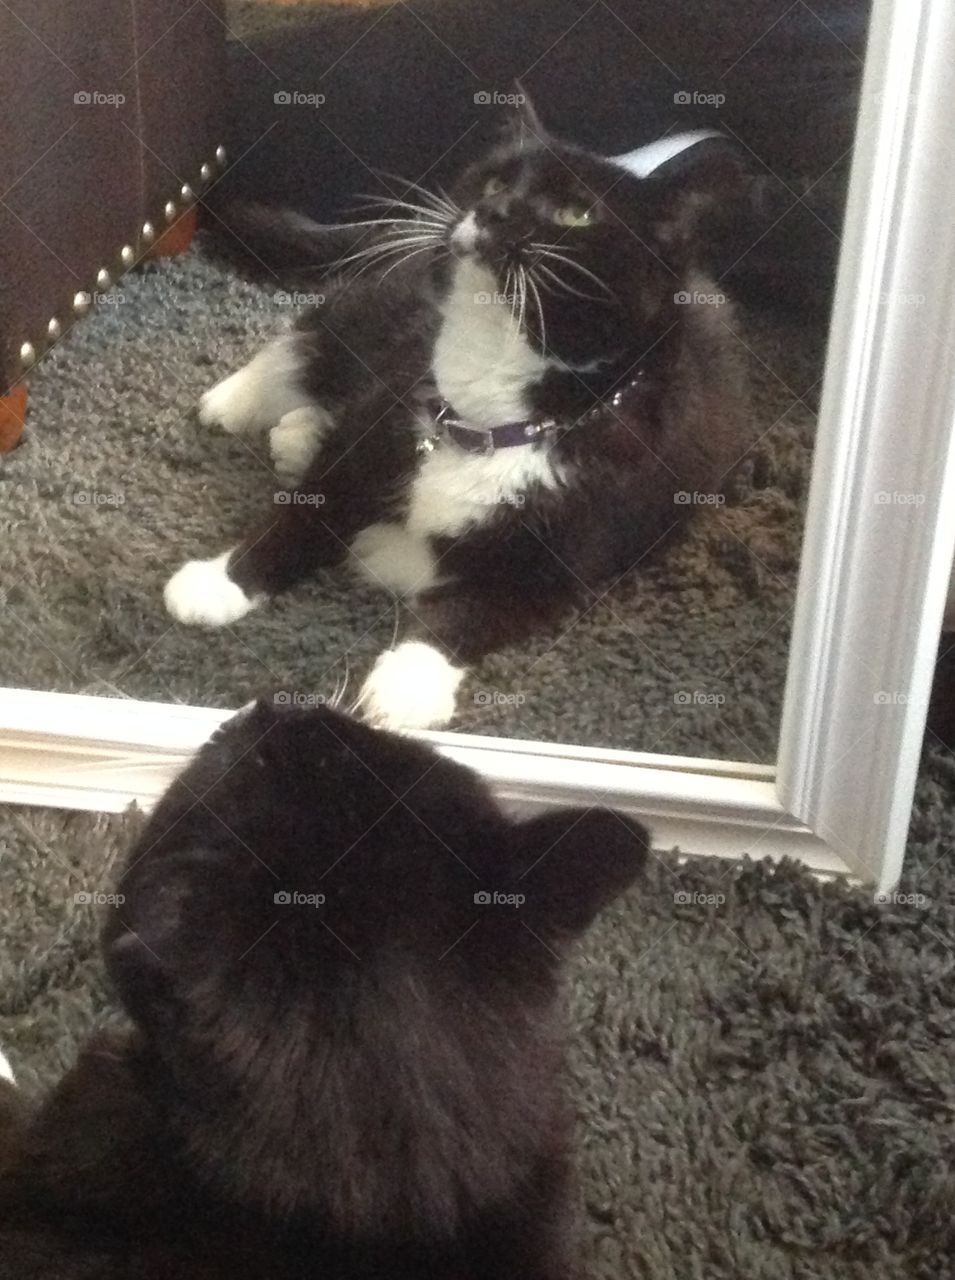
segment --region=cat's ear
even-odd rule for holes
[[[145,868],[136,868],[120,882],[119,891],[125,897],[105,926],[102,941],[107,970],[127,1009],[136,1015],[146,1004],[171,995],[187,980],[206,969],[217,946],[212,931],[217,913],[228,910],[226,899],[228,887],[217,859],[202,848],[175,853]]]
[[[506,129],[514,141],[521,142],[531,139],[542,140],[548,136],[526,88],[520,80],[515,79],[514,84],[513,101],[509,106],[509,112]]]
[[[755,189],[755,174],[746,152],[730,139],[716,137],[704,139],[668,160],[644,179],[644,193],[657,207],[654,227],[658,241],[667,250],[677,250],[696,242],[708,217],[724,213],[729,217],[742,203],[750,203]]]
[[[573,809],[557,810],[518,824],[515,829],[517,873],[512,882],[513,889],[527,896],[521,912],[541,930],[557,939],[574,937],[586,929],[599,911],[631,885],[644,865],[649,845],[648,833],[638,822],[613,810],[601,808]]]

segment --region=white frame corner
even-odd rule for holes
[[[875,0],[809,502],[777,767],[770,767],[443,733],[421,735],[487,776],[505,801],[526,808],[565,803],[606,802],[647,817],[657,847],[728,857],[795,857],[819,872],[840,872],[889,891],[900,872],[939,629],[955,540],[955,224],[955,174],[949,130],[955,117],[955,9],[950,0]],[[212,709],[10,689],[0,691],[0,802],[119,812],[134,800],[148,807],[227,713]]]

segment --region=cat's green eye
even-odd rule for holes
[[[594,211],[581,205],[567,205],[553,210],[552,221],[559,226],[577,228],[584,228],[592,225],[594,221]]]
[[[505,183],[499,177],[491,177],[485,184],[482,195],[486,198],[496,196],[505,190]]]

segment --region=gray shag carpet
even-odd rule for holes
[[[352,691],[395,630],[395,602],[340,571],[307,584],[230,628],[209,633],[177,625],[163,610],[163,582],[187,558],[215,554],[263,519],[276,486],[264,441],[245,442],[199,427],[193,409],[201,392],[240,364],[290,320],[286,294],[246,282],[199,249],[130,274],[44,361],[31,378],[29,427],[23,444],[3,461],[0,478],[0,684],[229,707],[272,689],[309,699],[329,695],[348,665]],[[819,374],[818,338],[800,321],[763,317],[735,322],[754,374],[753,447],[736,469],[725,507],[699,507],[688,534],[653,565],[635,573],[562,633],[487,660],[463,687],[458,727],[475,732],[763,762],[774,760],[805,492],[814,428],[814,393]]]
[[[604,915],[573,955],[567,992],[570,1091],[577,1108],[583,1247],[592,1280],[945,1280],[955,1274],[955,878],[952,874],[955,767],[951,754],[928,748],[919,784],[906,871],[898,902],[875,906],[864,892],[818,882],[797,867],[651,859],[645,882]],[[17,810],[0,819],[0,1036],[24,1087],[33,1095],[68,1066],[81,1039],[112,1014],[96,948],[95,909],[74,903],[74,894],[107,889],[141,819]]]

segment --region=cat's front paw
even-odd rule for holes
[[[210,627],[220,627],[236,621],[256,606],[257,599],[249,596],[228,576],[227,566],[231,550],[214,559],[189,561],[180,568],[167,583],[164,590],[164,600],[168,612],[181,623]]]
[[[270,449],[276,472],[281,479],[292,486],[300,483],[319,448],[323,437],[334,424],[331,415],[318,405],[306,405],[285,414],[269,434]]]
[[[263,428],[263,409],[259,387],[246,366],[224,379],[208,390],[200,398],[198,412],[199,421],[205,426],[217,427],[228,433],[237,435],[250,434]]]
[[[392,730],[437,727],[447,724],[454,715],[456,692],[465,672],[455,666],[435,647],[420,641],[405,641],[392,650],[381,653],[361,690],[360,705],[364,717],[376,726]]]

